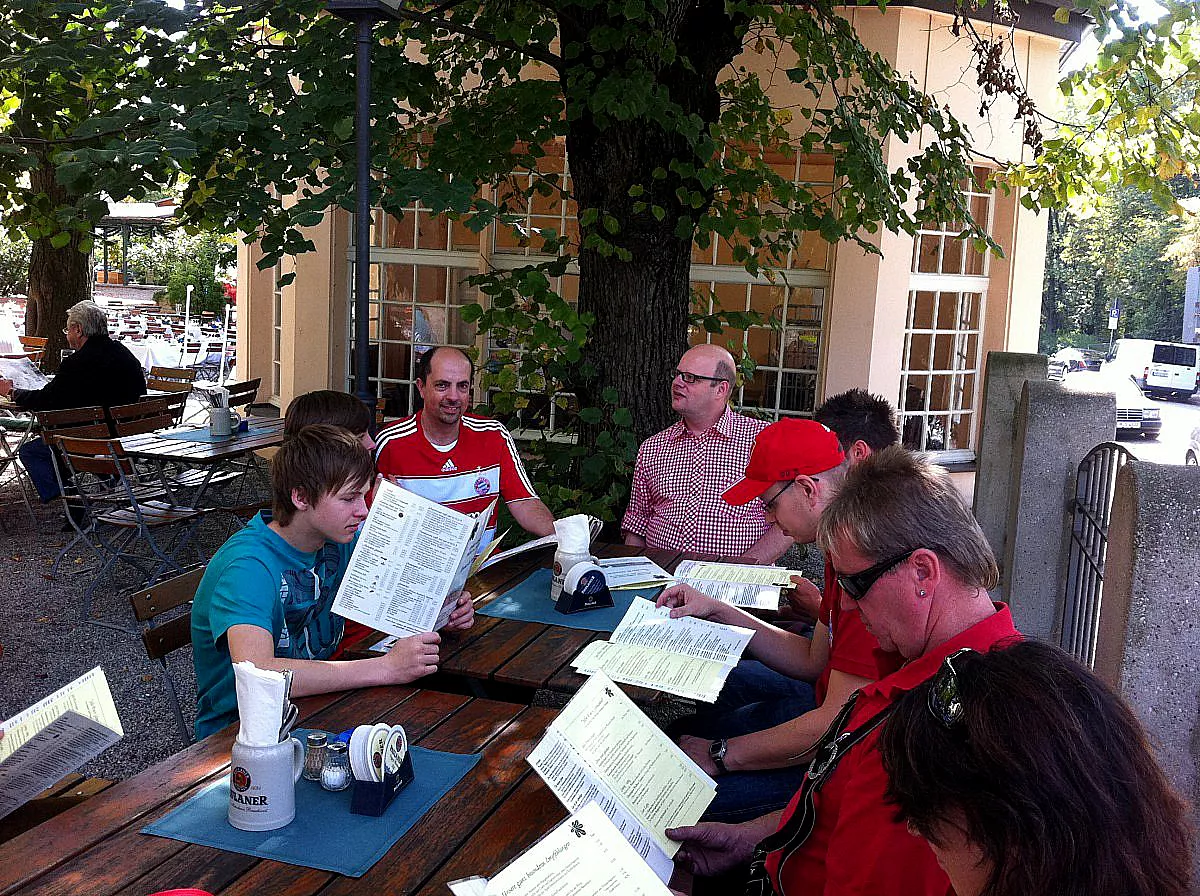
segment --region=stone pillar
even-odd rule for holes
[[[1042,380],[1026,382],[1016,416],[1017,427],[1006,543],[1000,566],[1006,573],[1001,584],[1001,598],[1010,604],[1017,627],[1027,635],[1056,643],[1060,632],[1070,531],[1070,512],[1079,462],[1094,446],[1115,438],[1116,414],[1113,393],[1068,391],[1060,385]]]
[[[1122,692],[1148,730],[1162,768],[1183,797],[1190,802],[1193,826],[1200,824],[1200,560],[1200,468],[1129,461],[1118,473],[1110,524],[1095,666],[1096,673]],[[1200,852],[1193,866],[1200,881]]]
[[[1041,382],[1046,380],[1048,361],[1044,355],[992,351],[987,353],[982,403],[982,420],[974,488],[973,512],[998,559],[1005,557],[1010,503],[1014,492],[1014,456],[1016,452],[1017,412],[1026,380]],[[1002,564],[1001,573],[1002,582],[1007,580],[1006,569]]]

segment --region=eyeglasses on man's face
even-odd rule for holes
[[[914,548],[904,553],[887,559],[855,574],[838,574],[837,579],[838,585],[852,598],[856,600],[862,600],[873,586],[881,577],[906,560],[920,548]]]
[[[945,728],[950,729],[962,719],[965,710],[960,691],[959,675],[954,666],[954,661],[958,660],[965,654],[973,652],[972,648],[962,648],[945,659],[940,670],[933,680],[928,695],[927,705],[931,713]]]
[[[672,379],[679,377],[686,385],[692,385],[699,381],[705,381],[713,383],[728,382],[727,378],[721,377],[707,376],[685,371],[676,368],[673,372]]]
[[[761,499],[763,508],[765,512],[773,512],[776,504],[780,497],[784,493],[795,484],[794,478],[781,488],[769,499]]]

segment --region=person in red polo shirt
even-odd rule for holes
[[[465,514],[476,516],[490,508],[497,497],[502,498],[516,522],[535,537],[554,533],[554,515],[538,497],[524,468],[514,440],[502,422],[464,413],[470,405],[474,369],[472,360],[457,347],[445,346],[430,348],[417,363],[416,385],[424,403],[420,412],[384,427],[377,438],[376,461],[378,472],[401,487]],[[495,536],[499,508],[492,509],[480,550],[484,549]]]
[[[992,550],[947,473],[919,456],[895,446],[868,457],[848,471],[841,490],[822,514],[817,541],[831,559],[845,607],[857,608],[864,625],[884,650],[896,650],[909,662],[897,672],[861,688],[846,705],[817,748],[803,785],[784,810],[738,825],[707,823],[667,830],[667,836],[683,844],[675,860],[694,874],[711,877],[750,864],[747,893],[793,896],[947,896],[951,884],[926,843],[908,833],[884,798],[887,781],[875,746],[880,726],[898,697],[935,675],[946,657],[966,646],[981,652],[1019,638],[1007,608],[993,603],[987,593],[999,580]]]

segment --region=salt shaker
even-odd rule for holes
[[[307,735],[305,761],[303,772],[303,777],[307,780],[320,782],[325,762],[328,735],[324,732],[312,732]]]
[[[325,760],[321,775],[321,783],[323,788],[330,791],[339,791],[348,788],[351,783],[351,775],[346,744],[341,742],[335,742],[327,745],[325,752]]]

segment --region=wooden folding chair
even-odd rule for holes
[[[244,408],[248,410],[249,406],[255,402],[262,378],[255,378],[250,380],[237,383],[227,383],[225,387],[229,394],[228,407],[233,408]]]
[[[23,335],[18,337],[24,350],[34,364],[39,366],[44,356],[45,349],[48,343],[48,337],[26,336]]]
[[[27,416],[0,409],[0,483],[9,478],[14,480],[19,496],[19,501],[11,498],[0,504],[0,509],[20,503],[24,504],[31,524],[35,524],[36,520],[28,492],[34,488],[17,452],[34,436],[34,420]],[[8,528],[5,517],[0,517],[0,526],[7,532]]]
[[[43,435],[67,434],[81,438],[107,438],[111,433],[104,408],[99,405],[79,408],[49,411],[35,411],[34,415],[37,420]]]
[[[169,493],[162,485],[144,483],[130,458],[126,456],[120,442],[113,439],[83,439],[66,436],[53,436],[73,482],[74,494],[87,516],[83,521],[68,516],[78,535],[88,543],[99,562],[99,571],[84,593],[81,611],[81,621],[124,630],[123,626],[91,618],[91,605],[96,589],[110,570],[122,563],[138,572],[142,578],[141,587],[155,583],[168,573],[181,571],[183,567],[176,558],[188,547],[205,511],[160,500]],[[167,527],[183,529],[169,548],[164,540]],[[54,576],[70,547],[69,543],[59,554],[52,569]],[[145,545],[146,552],[137,552],[140,545]]]
[[[175,683],[168,667],[167,656],[191,645],[190,606],[205,570],[203,565],[134,593],[130,598],[135,617],[143,625],[142,638],[148,657],[159,664],[162,668],[171,708],[185,745],[191,744],[193,731],[185,722]],[[156,624],[155,620],[186,605],[187,610],[175,614],[165,621]]]
[[[114,406],[109,409],[109,415],[118,436],[126,436],[149,432],[174,426],[176,421],[172,399],[165,397],[143,399],[131,404]]]
[[[190,388],[196,377],[196,372],[195,368],[179,367],[168,367],[155,365],[150,368],[147,386],[162,391],[184,391],[181,387],[186,386]],[[149,379],[154,379],[158,385],[150,386]],[[175,388],[168,388],[165,383],[169,383]]]

